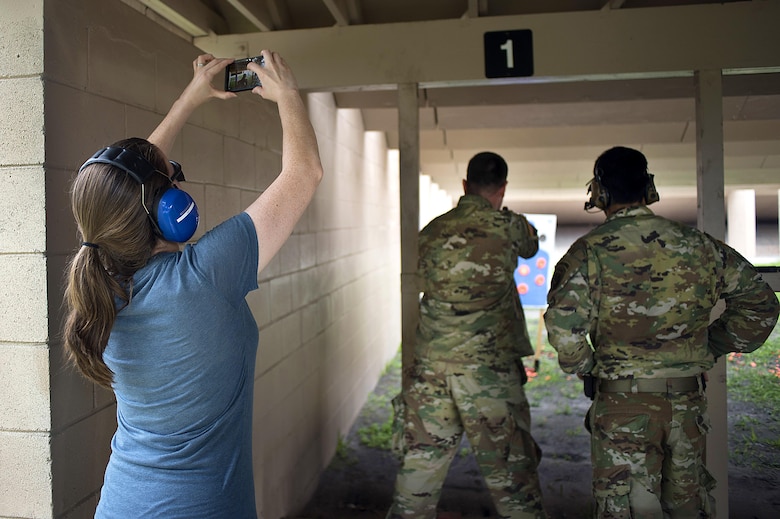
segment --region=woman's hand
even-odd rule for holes
[[[235,93],[226,91],[220,86],[215,87],[214,82],[215,78],[224,79],[224,71],[229,64],[233,63],[234,59],[230,58],[216,58],[210,54],[202,54],[193,61],[193,77],[190,83],[185,89],[181,97],[186,99],[197,106],[212,98],[227,99],[236,97]]]
[[[252,92],[268,100],[278,103],[279,99],[286,93],[294,93],[297,95],[298,89],[297,82],[291,70],[283,58],[276,52],[264,50],[260,52],[264,59],[264,64],[262,67],[254,62],[250,62],[247,67],[259,77],[261,85],[254,88]]]
[[[168,156],[177,136],[193,111],[211,98],[228,99],[236,97],[235,93],[227,92],[220,88],[215,88],[213,84],[215,77],[224,77],[224,69],[235,60],[226,58],[216,58],[210,54],[204,54],[197,57],[193,62],[193,78],[173,105],[166,116],[148,138],[149,141],[156,145]]]

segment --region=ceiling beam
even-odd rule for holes
[[[619,9],[624,5],[625,1],[626,0],[607,0],[601,9],[604,10]]]
[[[260,31],[266,32],[275,30],[273,22],[267,11],[261,9],[257,1],[253,0],[227,0],[229,4],[242,14],[246,19]]]
[[[465,18],[476,18],[483,15],[487,12],[487,0],[468,0],[468,7],[466,12],[464,15]]]
[[[277,30],[285,30],[290,28],[290,16],[285,0],[266,0],[268,9],[271,19],[272,26]]]
[[[324,90],[386,88],[402,83],[418,82],[422,87],[519,83],[691,76],[696,69],[723,69],[780,72],[776,49],[780,48],[780,34],[774,21],[780,19],[780,2],[738,2],[732,3],[513,16],[498,16],[405,23],[349,26],[194,38],[197,46],[216,55],[232,57],[237,48],[257,50],[272,48],[280,52],[295,69],[300,87],[307,90]],[[504,31],[529,28],[533,31],[534,77],[499,80],[485,78],[483,36],[486,31]],[[658,31],[659,26],[664,28],[662,38]]]
[[[346,0],[347,4],[347,9],[349,14],[349,18],[353,24],[360,24],[364,23],[363,20],[362,9],[360,4],[360,0]]]
[[[322,0],[325,5],[335,20],[337,26],[345,26],[350,25],[349,14],[344,0]]]
[[[193,37],[197,37],[227,32],[227,22],[217,13],[213,11],[202,2],[197,0],[138,0],[144,5],[158,14]]]

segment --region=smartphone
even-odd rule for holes
[[[256,56],[256,57],[241,59],[235,61],[226,68],[225,73],[225,91],[236,92],[250,90],[262,84],[256,74],[247,68],[248,62],[254,62],[264,67],[264,60],[263,56]]]

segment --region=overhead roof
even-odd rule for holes
[[[697,70],[722,70],[723,122],[726,195],[735,188],[756,189],[756,211],[761,220],[777,220],[780,183],[780,33],[775,26],[780,17],[780,2],[773,0],[740,1],[674,0],[213,0],[140,0],[149,15],[202,48],[227,57],[247,57],[269,47],[281,52],[292,65],[303,89],[333,91],[338,107],[361,110],[366,130],[385,132],[389,146],[398,147],[397,83],[420,83],[421,171],[457,199],[468,160],[474,153],[487,149],[503,154],[510,164],[510,176],[505,205],[526,213],[556,213],[560,223],[592,223],[603,217],[581,210],[595,157],[611,145],[628,145],[645,152],[662,198],[653,208],[661,214],[689,222],[696,221],[696,126]],[[486,78],[484,33],[531,30],[533,75]]]

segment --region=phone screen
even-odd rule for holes
[[[225,90],[231,92],[237,92],[249,90],[262,84],[256,74],[247,68],[247,65],[251,60],[263,66],[264,60],[262,56],[237,60],[226,68],[225,75]]]

